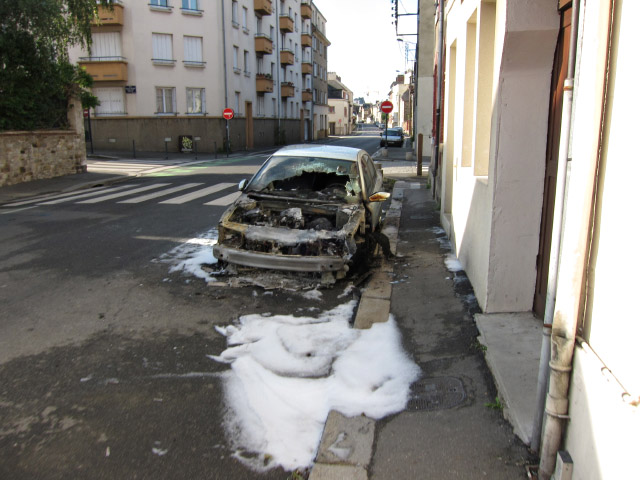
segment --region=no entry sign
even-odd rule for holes
[[[390,113],[393,109],[393,103],[387,100],[383,102],[382,102],[380,106],[381,111],[384,113]]]
[[[232,119],[234,117],[234,113],[233,109],[229,108],[225,108],[223,111],[223,117],[228,120]]]

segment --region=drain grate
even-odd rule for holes
[[[451,408],[464,402],[466,398],[466,394],[461,380],[454,377],[435,377],[420,379],[411,385],[410,397],[406,409],[412,411],[426,411]]]

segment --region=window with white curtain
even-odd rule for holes
[[[234,110],[236,114],[239,114],[240,112],[240,92],[235,92],[235,108]]]
[[[265,115],[265,97],[263,96],[258,96],[257,99],[258,109],[257,116],[262,117],[266,116]]]
[[[185,66],[204,66],[203,57],[203,41],[202,37],[190,36],[184,36],[184,62]]]
[[[232,25],[235,27],[239,27],[238,12],[238,3],[236,0],[232,0]]]
[[[153,55],[152,61],[156,64],[168,64],[172,65],[175,61],[173,58],[172,35],[170,34],[152,33]]]
[[[239,64],[239,48],[235,45],[233,48],[233,68],[235,73],[240,73],[241,70]]]
[[[175,99],[175,87],[156,87],[156,113],[161,114],[170,114],[176,112]]]
[[[244,49],[243,61],[244,75],[249,77],[250,73],[249,66],[250,61],[249,56],[249,51],[245,50]]]
[[[93,88],[92,92],[98,99],[100,103],[95,109],[95,113],[97,116],[104,115],[121,115],[126,114],[124,91],[122,87],[109,87],[107,88]]]
[[[193,88],[187,87],[186,91],[187,97],[187,114],[201,114],[206,112],[205,101],[205,88]]]
[[[110,60],[119,59],[122,57],[120,32],[102,32],[100,33],[93,33],[92,35],[91,58],[98,60]]]

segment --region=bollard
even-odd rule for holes
[[[422,176],[422,157],[423,139],[423,135],[421,132],[418,136],[417,155],[417,174],[418,176]]]
[[[165,160],[168,160],[168,145],[170,141],[171,143],[171,137],[166,137],[165,139],[164,137],[165,147]]]

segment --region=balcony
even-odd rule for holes
[[[302,101],[305,102],[312,101],[312,91],[309,89],[305,89],[307,90],[302,91]]]
[[[254,0],[254,10],[257,16],[261,17],[267,15],[267,16],[272,14],[272,5],[270,0]]]
[[[256,92],[264,94],[265,93],[273,93],[273,80],[270,75],[262,74],[256,74]]]
[[[95,82],[110,81],[127,81],[128,77],[128,72],[126,59],[123,57],[82,57],[78,63],[82,67],[89,73]]]
[[[312,47],[312,38],[311,34],[307,32],[303,32],[301,35],[301,43],[302,47]]]
[[[267,54],[271,54],[273,51],[273,43],[271,39],[267,35],[263,34],[255,34],[255,48],[256,54],[260,54],[262,55]]]
[[[309,75],[313,73],[313,67],[312,63],[307,61],[303,61],[302,64],[302,74],[305,75]]]
[[[294,53],[290,50],[286,50],[284,49],[280,51],[280,64],[283,65],[294,65]]]
[[[113,3],[111,9],[101,5],[98,5],[97,14],[98,12],[98,19],[91,22],[92,26],[124,26],[124,6],[117,3]]]
[[[282,82],[281,85],[281,97],[285,98],[289,97],[293,97],[295,93],[295,88],[293,83],[291,82]]]
[[[294,22],[292,18],[286,15],[283,15],[279,17],[279,27],[281,32],[289,33],[293,33],[294,31]]]
[[[312,17],[312,8],[310,4],[308,3],[302,3],[300,13],[302,18],[305,19],[311,19]]]

